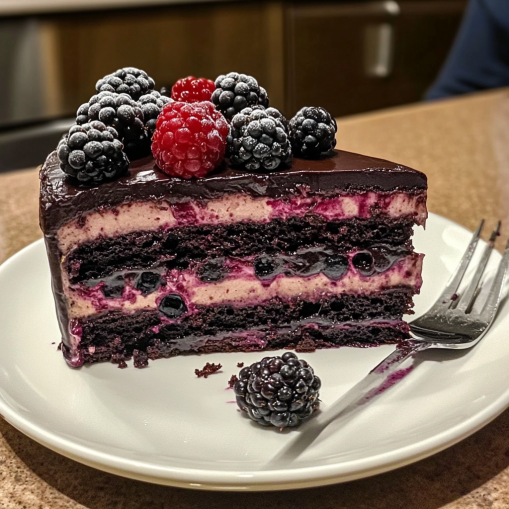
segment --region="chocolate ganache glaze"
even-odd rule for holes
[[[170,203],[182,202],[190,199],[207,201],[227,194],[244,193],[254,197],[263,196],[274,198],[320,194],[327,195],[328,191],[351,193],[371,191],[418,191],[427,189],[427,179],[424,174],[411,168],[381,159],[336,150],[330,155],[317,160],[293,159],[291,166],[286,169],[270,173],[255,173],[235,169],[225,164],[203,178],[187,180],[168,176],[158,169],[153,158],[149,157],[131,163],[129,173],[120,179],[94,187],[77,187],[68,179],[60,168],[56,152],[51,153],[40,170],[41,188],[40,211],[41,228],[47,234],[53,233],[68,221],[91,211],[136,201],[164,199]]]

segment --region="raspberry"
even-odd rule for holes
[[[173,86],[171,90],[171,98],[176,101],[180,101],[190,103],[205,101],[210,101],[215,88],[214,82],[204,78],[196,78],[190,75],[189,77],[178,80]]]
[[[329,153],[335,146],[336,142],[335,136],[337,129],[336,121],[325,109],[318,107],[304,107],[289,121],[289,133],[293,151],[295,156],[313,159],[319,158],[321,154]]]
[[[204,101],[195,103],[173,102],[165,106],[157,119],[156,128],[152,140],[152,152],[160,169],[169,175],[187,179],[194,177],[202,178],[223,162],[226,145],[226,140],[229,130],[228,124],[222,115],[217,111],[211,102]]]
[[[216,90],[212,94],[211,100],[216,105],[218,110],[222,112],[228,120],[232,119],[234,115],[243,109],[250,106],[260,105],[266,108],[270,105],[265,88],[259,86],[256,79],[247,75],[233,72],[226,75],[220,75],[215,81]]]
[[[286,352],[280,357],[266,357],[259,362],[255,363],[250,366],[242,368],[234,385],[234,390],[239,408],[248,414],[251,419],[264,426],[273,426],[281,428],[298,426],[302,421],[310,416],[319,406],[319,390],[321,386],[321,381],[314,373],[312,367],[304,360],[299,360],[293,352]]]
[[[112,180],[124,175],[128,171],[129,161],[123,150],[122,144],[118,139],[118,134],[113,127],[106,127],[102,122],[93,121],[82,125],[75,125],[71,127],[67,135],[58,143],[57,152],[61,169],[70,177],[76,180],[81,185],[97,185],[105,181]]]
[[[98,92],[105,91],[117,93],[127,93],[132,99],[136,100],[142,95],[149,93],[154,89],[154,80],[148,76],[146,72],[132,67],[128,67],[118,70],[114,73],[110,74],[99,80],[96,84],[96,89]]]

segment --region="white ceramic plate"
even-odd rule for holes
[[[238,371],[237,362],[253,363],[263,357],[263,353],[216,354],[157,360],[144,369],[118,369],[109,362],[75,370],[68,368],[57,348],[59,340],[44,246],[40,240],[15,255],[0,268],[0,413],[17,429],[55,451],[83,463],[124,476],[168,485],[217,490],[264,490],[316,486],[368,476],[408,464],[454,444],[491,421],[509,405],[509,318],[508,307],[504,306],[490,334],[474,349],[462,354],[440,351],[428,355],[405,379],[366,406],[352,419],[340,425],[334,423],[302,454],[292,461],[274,463],[275,456],[299,436],[299,431],[284,432],[258,427],[237,411],[232,390],[226,390],[230,376]],[[432,303],[460,257],[471,235],[465,229],[440,216],[430,215],[426,232],[418,228],[415,239],[417,250],[425,253],[423,293],[416,299],[416,312],[421,313]],[[322,408],[326,408],[392,350],[389,346],[365,349],[343,348],[304,354],[322,380]],[[208,362],[222,363],[222,372],[198,380],[193,371]]]

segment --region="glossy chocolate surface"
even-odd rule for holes
[[[243,193],[253,196],[267,196],[273,198],[344,192],[352,193],[366,191],[426,190],[427,186],[426,176],[419,171],[384,160],[343,151],[334,151],[330,156],[317,160],[294,159],[289,168],[271,173],[255,173],[235,169],[225,164],[204,178],[187,180],[171,177],[158,170],[152,157],[132,162],[128,175],[120,179],[92,188],[75,186],[62,172],[55,152],[49,155],[40,172],[41,184],[40,216],[42,229],[46,233],[53,232],[66,222],[90,211],[134,201],[165,199],[172,204],[189,200],[207,200],[220,197],[226,194]]]

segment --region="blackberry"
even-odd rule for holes
[[[304,107],[289,121],[289,132],[294,156],[314,159],[320,157],[320,155],[330,152],[336,145],[335,135],[337,130],[336,120],[324,109],[319,107]]]
[[[292,153],[287,131],[282,121],[277,115],[282,115],[272,107],[269,112],[265,109],[259,108],[246,108],[233,117],[227,139],[227,156],[233,166],[242,167],[249,171],[266,170],[274,170],[283,164],[287,164],[290,160]]]
[[[120,94],[123,93],[128,94],[133,100],[137,100],[143,95],[149,93],[154,89],[154,80],[148,76],[146,72],[132,67],[126,67],[104,77],[96,82],[96,90],[99,92],[106,91]]]
[[[69,176],[80,184],[89,185],[96,185],[108,180],[113,180],[126,174],[129,167],[129,160],[123,150],[122,144],[119,140],[117,131],[112,127],[106,127],[102,122],[94,121],[81,125],[75,125],[71,127],[68,133],[58,144],[57,153],[60,163],[60,168]]]
[[[312,367],[304,360],[299,360],[293,352],[286,352],[280,357],[266,357],[260,361],[249,366],[241,369],[234,387],[237,403],[240,409],[248,414],[251,419],[264,426],[273,426],[281,428],[298,426],[302,421],[310,416],[319,406],[319,390],[321,386],[321,381],[314,373]]]
[[[212,93],[211,100],[216,106],[218,110],[222,112],[227,119],[231,120],[235,114],[247,107],[257,105],[268,107],[269,101],[267,94],[264,88],[259,86],[256,79],[248,75],[232,72],[226,75],[220,75],[215,81],[216,90]]]
[[[88,103],[83,104],[78,108],[76,122],[81,125],[92,120],[98,120],[104,123],[105,125],[114,127],[118,131],[119,139],[124,143],[124,149],[130,160],[135,160],[150,154],[150,141],[144,123],[144,117],[143,112],[139,104],[126,94],[118,94],[107,91],[103,91],[91,97]]]
[[[148,94],[144,95],[139,98],[138,102],[143,114],[144,122],[145,126],[147,129],[148,138],[151,140],[156,127],[156,121],[163,107],[173,100],[163,95],[156,91],[153,91]]]

